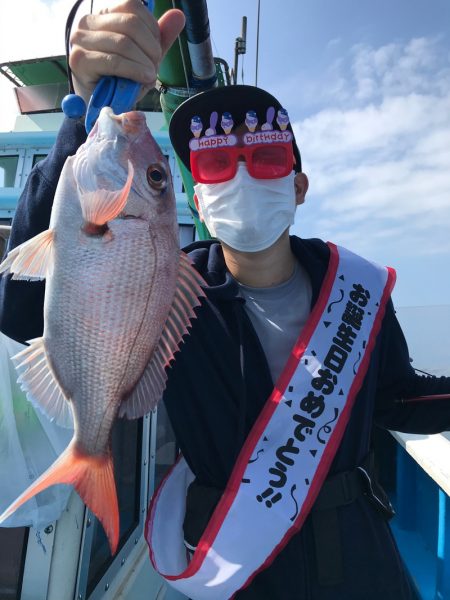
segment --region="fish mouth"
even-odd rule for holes
[[[113,111],[111,107],[103,107],[94,127],[89,134],[89,138],[96,137],[102,139],[109,139],[114,140],[118,136],[123,136],[131,141],[144,131],[147,127],[145,115],[141,112],[137,111],[131,111],[117,115]]]
[[[142,128],[146,123],[146,119],[144,114],[140,112],[136,111],[130,111],[130,112],[119,114],[121,115],[116,115],[112,112],[108,115],[113,121],[117,123],[123,132],[128,135],[137,135],[142,129]]]

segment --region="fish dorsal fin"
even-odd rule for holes
[[[20,245],[8,253],[7,257],[0,265],[0,274],[9,271],[12,275],[12,279],[27,280],[41,280],[51,275],[53,268],[53,245],[54,233],[52,229],[48,229]]]
[[[27,397],[32,404],[47,416],[50,420],[63,427],[73,428],[73,419],[70,405],[54,376],[48,361],[43,338],[37,338],[30,341],[30,345],[16,355],[12,359],[19,374],[18,382],[26,393]]]
[[[149,362],[140,380],[129,397],[122,402],[118,416],[132,419],[140,417],[154,409],[161,398],[166,385],[167,376],[166,368],[172,360],[181,343],[183,336],[187,334],[190,323],[196,316],[193,309],[200,304],[200,300],[205,294],[201,286],[206,286],[204,280],[193,267],[189,258],[181,251],[180,258],[178,281],[171,308],[159,341]]]
[[[80,191],[80,201],[83,217],[86,223],[88,223],[100,226],[117,217],[125,207],[131,187],[134,174],[134,169],[132,163],[128,160],[128,175],[127,180],[123,188],[119,190],[111,191],[103,189],[99,189],[94,191],[84,191],[81,184],[79,187]]]

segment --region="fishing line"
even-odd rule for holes
[[[190,96],[191,95],[190,90],[187,71],[186,63],[182,45],[181,42],[181,35],[178,36],[178,41],[182,63],[185,78],[186,86],[188,92],[188,96]],[[176,8],[175,1],[176,0],[172,0],[172,4],[173,8]]]
[[[67,69],[69,89],[69,93],[74,94],[75,92],[73,82],[72,71],[69,64],[70,44],[70,37],[71,31],[75,17],[79,7],[84,0],[76,0],[76,1],[69,13],[66,23],[65,30],[65,51],[66,55]],[[91,4],[91,10],[92,8],[92,2]]]
[[[259,85],[258,84],[258,74],[259,52],[259,47],[260,25],[260,0],[258,0],[257,19],[257,26],[256,47],[256,54],[255,75],[255,86]]]
[[[221,56],[221,55],[218,51],[218,49],[214,39],[211,34],[210,36],[211,42],[214,47],[215,55],[217,56]]]
[[[417,368],[413,366],[414,370],[417,372],[419,372],[423,374],[431,377],[436,377],[430,373],[427,372]]]

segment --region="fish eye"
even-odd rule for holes
[[[150,186],[155,189],[161,191],[165,189],[167,185],[167,178],[168,180],[166,169],[164,165],[160,163],[152,163],[147,169],[147,180]]]

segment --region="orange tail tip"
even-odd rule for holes
[[[14,502],[0,516],[0,524],[26,502],[40,492],[57,483],[72,484],[84,502],[100,521],[106,533],[112,554],[116,552],[119,539],[119,511],[113,471],[113,465],[111,456],[99,457],[90,456],[82,453],[71,443],[59,458]]]

